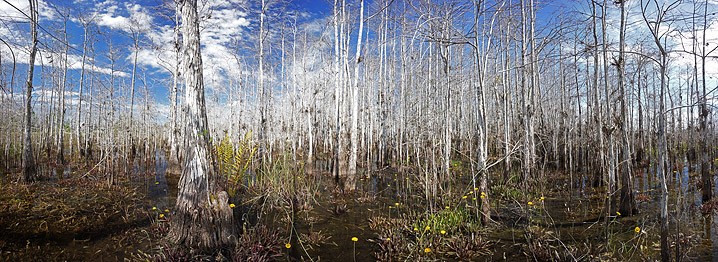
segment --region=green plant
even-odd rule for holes
[[[423,233],[433,232],[432,231],[439,233],[443,231],[448,232],[456,232],[465,229],[471,228],[474,224],[474,222],[469,211],[461,207],[454,208],[448,208],[435,213],[430,213],[424,218],[419,220],[412,225]]]
[[[253,144],[251,140],[251,132],[247,132],[238,144],[236,150],[228,135],[225,135],[215,148],[219,170],[220,174],[226,176],[227,186],[227,191],[230,197],[234,197],[241,184],[243,176],[247,171],[257,149],[256,145]]]

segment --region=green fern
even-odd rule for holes
[[[248,132],[237,145],[235,151],[235,147],[228,135],[225,135],[215,149],[218,161],[218,167],[221,175],[226,176],[227,186],[227,190],[230,196],[234,197],[241,184],[244,175],[248,169],[250,163],[253,158],[257,148],[253,143],[251,139],[251,132]]]

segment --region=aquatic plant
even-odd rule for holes
[[[277,260],[285,254],[280,247],[287,247],[288,243],[285,243],[280,236],[280,232],[276,229],[271,229],[261,224],[248,230],[239,236],[236,247],[234,248],[232,260],[237,262],[244,261],[272,261]]]

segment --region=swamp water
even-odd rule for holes
[[[659,200],[658,181],[654,168],[646,168],[636,171],[634,184],[640,213],[632,217],[610,216],[607,228],[603,209],[605,193],[591,188],[588,176],[576,176],[573,182],[558,176],[541,195],[504,197],[492,195],[492,219],[496,222],[490,228],[477,230],[476,234],[488,244],[487,248],[472,260],[504,260],[513,261],[542,260],[560,258],[570,260],[654,260],[659,258],[659,232],[658,228]],[[318,243],[292,240],[292,247],[278,260],[335,261],[374,261],[383,250],[380,243],[388,240],[387,229],[396,232],[392,237],[405,237],[402,248],[412,250],[401,254],[411,260],[458,260],[444,245],[431,246],[431,254],[422,254],[421,233],[412,232],[415,225],[426,217],[424,211],[431,209],[427,203],[421,176],[382,171],[358,181],[356,194],[350,195],[336,192],[333,180],[326,170],[318,170],[312,175],[300,176],[317,185],[313,205],[294,214],[296,232],[303,236],[320,235]],[[680,172],[674,172],[669,178],[669,203],[672,256],[679,250],[682,261],[718,261],[718,213],[713,212],[705,216],[701,213],[700,189],[695,188],[700,176],[688,170],[687,163]],[[28,244],[39,241],[36,252],[47,250],[77,255],[71,257],[77,260],[113,261],[131,258],[136,251],[152,252],[154,243],[131,243],[129,234],[146,234],[152,223],[166,223],[153,217],[101,230],[90,235],[77,235],[66,241],[42,241],[42,235],[27,240]],[[138,188],[146,200],[142,208],[158,210],[148,213],[152,216],[173,208],[177,192],[177,175],[166,175],[168,165],[163,151],[154,154],[153,161],[146,163],[135,163],[130,184]],[[469,177],[460,177],[455,184],[442,185],[445,189],[433,200],[435,212],[445,205],[468,210],[472,221],[477,220],[471,198],[462,200],[462,195],[471,191]],[[443,235],[438,232],[428,232],[438,238],[467,237],[470,232],[460,231]],[[389,229],[376,227],[377,221],[396,219],[405,224],[392,224]],[[289,231],[289,220],[276,219],[271,225]],[[13,258],[9,251],[3,245],[1,258]],[[275,218],[290,217],[291,214],[275,214]],[[259,215],[249,213],[238,217]],[[31,258],[43,258],[39,253]],[[533,206],[528,206],[527,201],[535,202]],[[640,234],[634,231],[636,227],[640,227]],[[63,170],[64,174],[73,170]]]

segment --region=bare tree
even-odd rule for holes
[[[23,173],[22,180],[25,182],[32,182],[37,179],[35,162],[33,152],[31,135],[32,121],[32,107],[32,99],[33,79],[35,58],[37,51],[37,29],[39,20],[38,15],[38,0],[29,0],[30,10],[31,35],[30,52],[28,66],[28,71],[26,85],[25,108],[24,112],[23,145],[22,167]]]
[[[349,162],[346,186],[348,190],[353,191],[357,185],[355,180],[357,165],[358,137],[359,101],[359,66],[362,61],[361,54],[361,46],[364,24],[364,1],[360,0],[360,6],[359,29],[357,36],[357,39],[353,80],[351,99],[351,116],[350,139],[350,146]]]
[[[619,39],[620,37],[618,60],[614,62],[618,72],[618,76],[620,111],[620,133],[623,146],[621,160],[621,165],[623,165],[620,181],[621,181],[620,196],[619,212],[627,216],[633,215],[636,210],[636,204],[633,189],[631,147],[631,141],[629,135],[629,125],[628,112],[626,98],[627,94],[624,81],[625,67],[625,61],[624,57],[625,49],[625,29],[626,23],[625,4],[625,0],[615,1],[619,4],[621,13]]]
[[[197,0],[182,0],[180,7],[182,22],[183,54],[183,67],[185,83],[185,97],[187,122],[184,136],[185,152],[176,205],[176,217],[172,220],[170,230],[170,239],[175,243],[192,248],[211,250],[229,245],[235,241],[234,228],[232,224],[233,214],[228,202],[228,193],[219,189],[214,162],[211,151],[211,143],[206,113],[201,54],[200,49],[200,40],[199,19],[197,9]]]
[[[659,4],[657,0],[645,1],[641,0],[641,14],[659,52],[659,60],[654,60],[658,64],[660,72],[660,79],[658,119],[657,142],[658,160],[658,176],[660,180],[660,229],[661,257],[662,261],[670,261],[668,239],[668,191],[666,179],[666,175],[668,160],[668,153],[666,133],[666,97],[668,81],[667,80],[668,52],[664,45],[664,41],[669,31],[663,30],[662,26],[671,10],[677,7],[681,0],[674,1],[670,3]],[[656,15],[655,20],[649,20],[649,6],[653,6]]]

